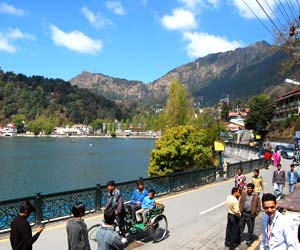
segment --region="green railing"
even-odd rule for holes
[[[30,200],[36,207],[36,212],[28,219],[32,224],[37,225],[43,222],[50,222],[71,217],[71,209],[72,205],[79,201],[85,204],[87,213],[91,213],[102,210],[100,208],[106,204],[106,185],[96,185],[96,187],[51,194],[43,195],[38,193],[34,196],[11,200],[3,201],[0,202],[0,233],[4,233],[10,230],[10,224],[14,217],[18,215],[21,202],[26,199]],[[146,188],[149,189],[153,188],[156,192],[158,196],[169,194],[175,192],[181,191],[215,182],[217,169],[215,166],[203,169],[183,172],[157,177],[143,179]],[[238,168],[241,167],[244,173],[252,172],[255,168],[263,168],[263,161],[259,159],[257,160],[253,160],[231,164],[228,164],[227,169],[226,178],[234,177]],[[136,180],[132,181],[117,183],[117,188],[121,190],[124,201],[130,200],[132,192],[136,187]],[[223,176],[218,177],[223,179]]]
[[[21,202],[25,199],[29,199],[36,208],[36,212],[32,214],[29,219],[30,223],[37,225],[45,221],[49,222],[71,217],[71,206],[79,201],[84,203],[86,207],[86,211],[89,213],[100,211],[101,207],[105,205],[106,201],[106,185],[98,185],[95,187],[65,192],[43,195],[38,193],[34,196],[0,202],[0,234],[10,230],[10,224],[14,217],[18,215]],[[216,168],[212,167],[203,169],[177,173],[159,177],[148,178],[144,179],[145,188],[149,189],[153,188],[159,196],[188,189],[199,186],[211,183],[216,181]],[[121,190],[123,198],[126,201],[130,200],[133,191],[136,187],[136,180],[127,182],[117,183],[117,188]]]

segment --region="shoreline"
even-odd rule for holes
[[[132,135],[128,136],[124,135],[117,136],[103,135],[32,135],[20,134],[16,134],[18,135],[10,136],[0,136],[1,137],[28,137],[32,138],[32,137],[55,138],[110,138],[115,139],[113,138],[118,138],[125,139],[123,138],[134,139],[157,139],[161,137],[159,136],[155,136],[137,135]]]

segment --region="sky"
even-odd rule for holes
[[[24,74],[28,76],[39,75],[50,78],[60,78],[67,81],[84,71],[95,73],[100,73],[110,76],[149,83],[163,76],[175,68],[211,53],[223,52],[250,45],[258,41],[264,40],[272,44],[274,40],[272,34],[267,28],[273,26],[255,0],[83,0],[12,0],[0,1],[0,68],[5,71],[11,71]],[[276,11],[277,0],[262,0],[264,4],[272,18],[272,10]],[[289,0],[297,5],[298,1]],[[256,13],[256,18],[251,9]],[[261,20],[265,25],[260,24]]]

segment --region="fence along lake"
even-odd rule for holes
[[[85,188],[93,187],[97,184],[104,185],[110,180],[114,180],[118,182],[133,180],[139,177],[147,177],[150,155],[152,150],[155,146],[155,139],[116,138],[106,138],[84,137],[85,138],[64,137],[0,137],[0,157],[1,161],[0,166],[0,181],[1,185],[0,192],[0,201],[36,195],[36,193],[47,194]]]

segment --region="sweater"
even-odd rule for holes
[[[40,233],[36,233],[33,237],[32,235],[32,231],[31,227],[26,218],[26,217],[18,215],[12,222],[11,225],[10,239],[11,245],[13,250],[32,250],[32,246],[34,242],[39,238]]]
[[[280,171],[276,170],[273,173],[272,184],[277,183],[275,184],[280,184],[284,185],[285,183],[285,171],[281,169]]]

